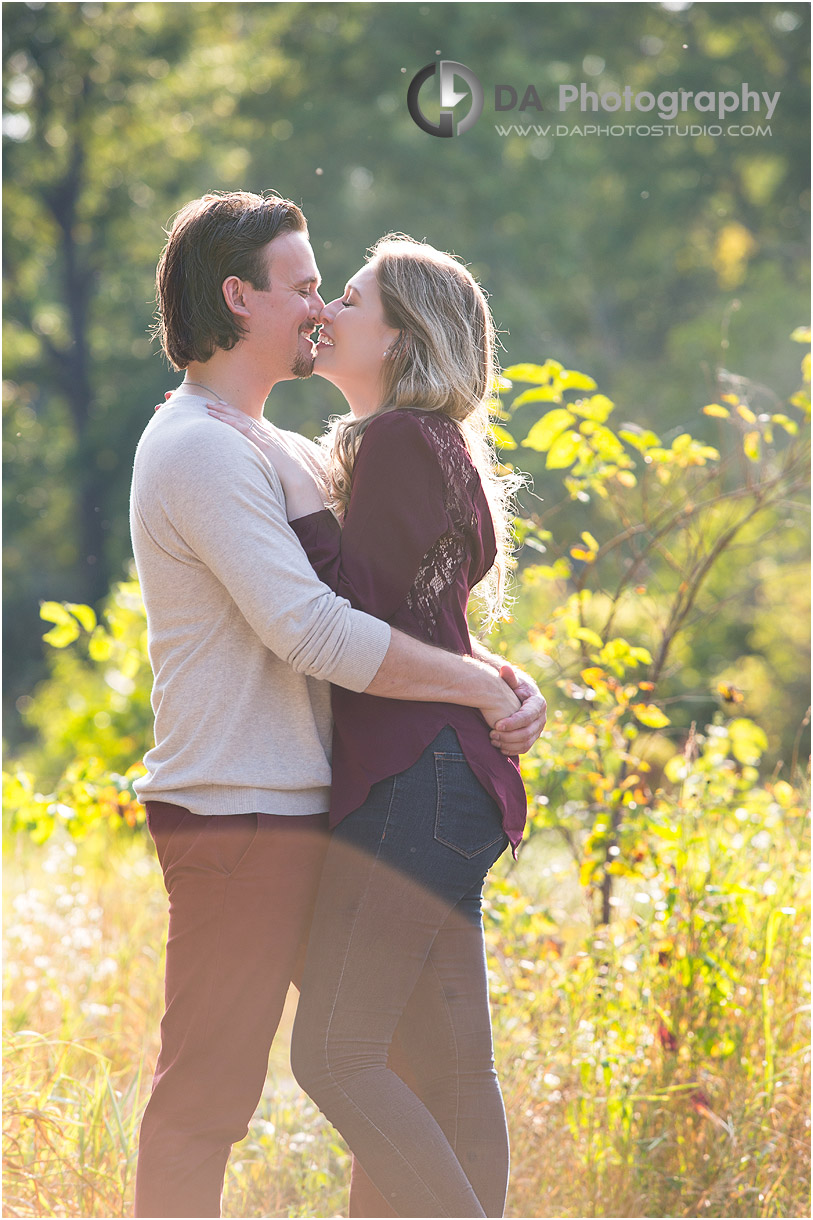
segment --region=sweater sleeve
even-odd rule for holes
[[[328,513],[316,513],[291,523],[321,578],[356,608],[386,620],[391,618],[409,593],[426,553],[451,526],[445,507],[443,476],[438,458],[417,417],[406,411],[385,415],[371,423],[363,437],[354,468],[352,491],[342,530]]]
[[[390,632],[386,624],[353,609],[318,579],[286,519],[283,492],[275,472],[249,440],[215,422],[213,435],[206,420],[191,440],[187,436],[182,447],[167,443],[160,452],[144,492],[149,502],[135,505],[147,528],[158,510],[165,532],[179,544],[187,562],[201,562],[226,589],[240,612],[265,645],[296,671],[361,692],[373,679],[390,645]]]

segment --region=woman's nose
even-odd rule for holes
[[[334,320],[342,300],[338,298],[323,306],[319,319],[320,323],[330,323]]]

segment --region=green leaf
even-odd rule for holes
[[[573,464],[579,452],[582,442],[582,438],[578,433],[567,431],[557,437],[549,449],[546,464],[547,469],[564,469]]]
[[[550,410],[535,423],[526,437],[521,443],[525,447],[541,452],[546,452],[558,436],[574,422],[574,416],[570,411],[564,408]]]

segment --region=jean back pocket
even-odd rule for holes
[[[507,838],[503,829],[501,812],[497,803],[484,788],[471,769],[464,754],[459,752],[436,752],[434,756],[437,784],[437,804],[435,824],[435,839],[467,858],[471,858],[501,842],[506,845]]]

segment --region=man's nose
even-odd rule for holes
[[[311,303],[311,315],[316,319],[317,323],[320,319],[325,306],[325,302],[317,290],[313,291]]]

